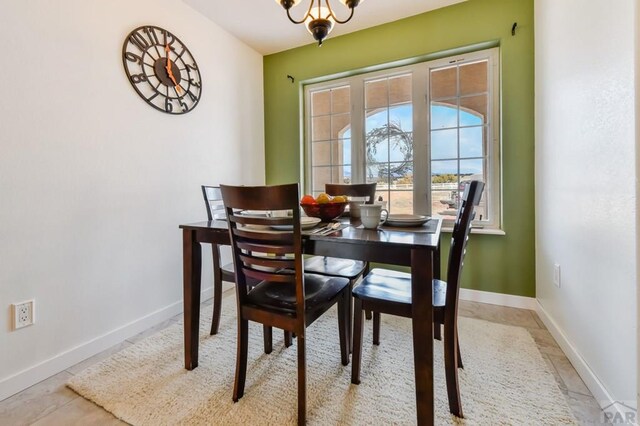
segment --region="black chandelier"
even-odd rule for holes
[[[314,39],[318,41],[320,47],[323,41],[333,28],[334,23],[338,23],[343,24],[349,21],[353,17],[355,9],[362,0],[338,0],[350,9],[350,15],[344,20],[338,19],[330,5],[329,0],[311,0],[309,7],[305,15],[299,20],[294,19],[290,13],[290,9],[299,4],[302,0],[274,0],[278,3],[287,11],[287,15],[291,22],[298,24],[305,23],[309,32],[313,35]]]

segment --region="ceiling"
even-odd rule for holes
[[[285,10],[274,0],[182,0],[186,3],[238,38],[257,51],[265,55],[312,43],[313,39],[303,25],[295,25],[288,20]],[[353,19],[345,25],[336,24],[325,42],[339,35],[345,34],[465,1],[467,0],[368,0],[363,2],[356,8]],[[341,20],[348,16],[348,9],[337,0],[331,0],[334,11]],[[301,4],[291,10],[294,18],[300,18],[308,7],[310,0],[302,0]]]

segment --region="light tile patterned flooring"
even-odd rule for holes
[[[65,383],[72,375],[120,350],[137,342],[180,320],[180,314],[72,367],[0,402],[0,425],[112,425],[125,424],[98,406],[84,399],[71,390],[65,387]],[[571,364],[535,312],[527,310],[462,301],[459,310],[459,315],[510,325],[524,327],[531,333],[576,418],[582,423],[601,423],[602,416],[599,406]],[[225,292],[225,298],[234,297],[231,289]],[[210,309],[211,301],[206,301],[204,309]]]

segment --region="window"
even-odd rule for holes
[[[466,183],[476,179],[484,181],[486,186],[482,201],[476,213],[475,225],[490,228],[500,228],[499,92],[498,48],[361,75],[335,81],[305,86],[305,189],[316,194],[323,192],[325,183],[377,182],[377,195],[387,202],[391,213],[417,213],[453,219]]]

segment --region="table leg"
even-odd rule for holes
[[[439,241],[437,248],[433,253],[433,278],[437,279],[441,279],[441,258],[440,251],[441,245]]]
[[[432,284],[434,255],[432,251],[412,250],[411,256],[412,292],[412,318],[414,355],[417,420],[417,425],[434,425],[433,361],[433,309]]]
[[[185,357],[185,368],[190,371],[198,366],[199,325],[201,285],[201,248],[200,243],[196,241],[195,235],[195,231],[185,229],[183,232],[183,292],[184,314],[184,335]]]

